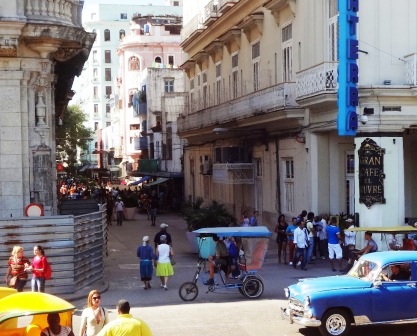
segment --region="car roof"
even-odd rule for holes
[[[216,235],[221,238],[222,237],[234,236],[235,237],[271,237],[272,233],[268,229],[267,227],[263,226],[255,226],[251,227],[221,227],[203,228],[198,230],[192,231],[199,236],[205,236]]]
[[[361,259],[365,259],[380,264],[385,264],[399,262],[406,262],[417,261],[417,251],[385,251],[383,252],[377,252],[365,254]]]

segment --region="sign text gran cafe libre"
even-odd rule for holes
[[[376,203],[385,203],[384,192],[384,181],[385,177],[384,170],[384,159],[385,149],[380,148],[372,139],[366,138],[362,143],[360,149],[358,150],[359,162],[359,202],[364,204],[369,208]]]

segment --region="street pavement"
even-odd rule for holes
[[[206,293],[207,287],[199,283],[199,295],[193,302],[183,302],[178,295],[178,289],[182,283],[191,280],[195,272],[198,256],[191,251],[186,238],[186,222],[176,214],[171,213],[158,215],[156,227],[151,227],[146,215],[137,213],[133,221],[125,221],[122,226],[110,225],[108,232],[108,256],[105,263],[104,278],[78,292],[64,297],[78,308],[75,314],[73,323],[75,335],[78,336],[81,312],[86,303],[87,294],[92,289],[98,289],[102,294],[102,305],[109,310],[111,320],[117,317],[115,306],[119,299],[127,299],[131,305],[133,315],[147,322],[155,336],[169,335],[202,336],[220,335],[231,336],[255,335],[259,336],[280,335],[284,336],[305,335],[318,335],[317,331],[293,325],[281,320],[279,307],[287,305],[283,289],[301,278],[333,275],[327,260],[318,260],[304,271],[277,262],[276,244],[273,236],[270,242],[264,266],[260,273],[264,280],[265,290],[261,298],[256,300],[247,299],[235,289]],[[164,222],[169,225],[168,230],[173,240],[173,247],[177,263],[174,267],[175,274],[168,281],[168,291],[161,289],[159,279],[154,275],[151,290],[143,290],[143,284],[140,280],[136,251],[144,236],[148,235],[152,243],[155,234],[160,230],[159,225]],[[358,329],[351,335],[372,335],[372,332],[363,333],[368,329]],[[393,335],[384,333],[388,330],[380,328],[378,335]],[[408,335],[405,328],[401,335]]]

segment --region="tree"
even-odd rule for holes
[[[67,172],[72,173],[74,172],[74,166],[77,161],[77,147],[87,151],[89,139],[93,136],[93,131],[90,129],[85,127],[83,123],[89,120],[79,105],[72,105],[67,107],[67,110],[64,116],[62,125],[56,128],[57,157],[59,156],[57,152],[60,152],[61,159],[65,158],[68,164]]]

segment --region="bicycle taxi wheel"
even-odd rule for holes
[[[247,277],[244,281],[242,287],[242,291],[245,296],[249,298],[254,299],[259,298],[263,293],[264,289],[264,285],[261,279],[257,277]]]
[[[180,298],[184,301],[193,301],[198,295],[198,289],[197,285],[193,282],[186,282],[182,284],[179,289],[179,294]]]

